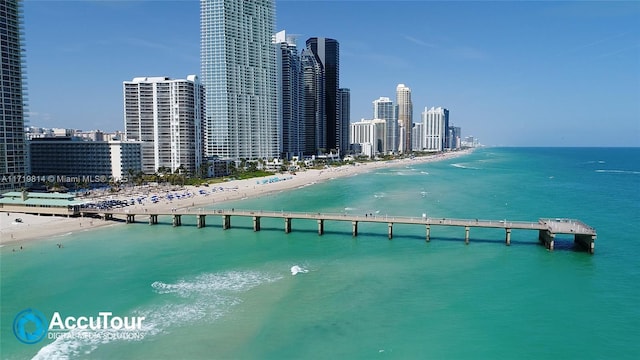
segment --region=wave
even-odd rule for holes
[[[52,236],[54,238],[61,237],[65,237],[73,234],[73,232],[69,232],[65,233]]]
[[[345,207],[344,210],[346,211],[350,211],[357,210],[357,208]]]
[[[302,188],[316,184],[315,180],[314,182],[307,183],[298,187],[299,189]]]
[[[65,359],[81,356],[86,356],[95,350],[101,345],[116,341],[140,341],[149,337],[170,332],[170,327],[188,324],[203,320],[210,321],[218,319],[228,313],[233,306],[240,304],[242,300],[238,294],[249,290],[260,285],[274,282],[282,279],[282,275],[267,274],[255,271],[231,271],[227,272],[203,274],[191,279],[183,279],[173,283],[158,281],[152,282],[151,287],[155,293],[159,295],[161,304],[133,310],[130,314],[114,314],[114,316],[145,316],[141,330],[134,336],[125,337],[120,336],[123,332],[110,329],[106,330],[93,330],[86,336],[82,336],[83,330],[74,329],[70,331],[68,337],[60,337],[44,347],[35,355],[33,359]]]
[[[468,166],[458,163],[455,163],[453,164],[450,165],[458,168],[467,169],[479,170],[480,168]]]
[[[429,172],[423,171],[420,172],[420,173],[425,175],[429,175]]]
[[[374,196],[374,198],[384,198],[385,196],[385,194],[383,193],[375,193]]]
[[[296,265],[295,265],[291,267],[291,274],[295,276],[296,275],[299,273],[308,273],[309,270],[303,267]]]
[[[600,173],[606,173],[625,174],[633,174],[637,175],[640,174],[640,171],[624,170],[608,170],[598,169],[600,170],[595,170],[595,172]]]

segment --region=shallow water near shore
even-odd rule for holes
[[[318,236],[315,221],[293,220],[291,234],[284,234],[282,219],[262,219],[262,231],[253,232],[250,219],[232,218],[232,229],[223,231],[221,218],[207,217],[207,228],[196,229],[195,218],[183,217],[183,227],[172,227],[168,216],[155,226],[140,224],[112,227],[30,243],[22,252],[0,247],[1,292],[0,357],[9,359],[38,358],[291,358],[637,358],[640,354],[637,325],[640,311],[635,302],[640,297],[639,236],[632,231],[640,222],[640,149],[523,149],[487,148],[452,160],[384,169],[307,186],[300,189],[218,205],[227,208],[389,215],[536,221],[544,217],[578,218],[597,229],[596,255],[575,251],[571,237],[559,237],[553,253],[538,244],[536,231],[512,231],[512,246],[504,246],[504,231],[472,229],[470,245],[464,245],[464,229],[432,226],[431,241],[426,243],[423,226],[396,225],[393,240],[387,240],[386,224],[360,224],[358,237],[351,237],[351,223],[325,221],[325,235]],[[18,312],[30,306],[49,316],[56,311],[71,316],[94,316],[105,310],[119,316],[144,316],[143,339],[46,339],[35,345],[21,344],[12,333],[12,322]],[[307,271],[291,275],[293,265]]]

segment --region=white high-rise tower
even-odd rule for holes
[[[161,167],[169,168],[173,172],[177,170],[183,170],[192,175],[197,174],[202,164],[202,127],[204,111],[204,92],[196,76],[190,75],[185,79],[171,79],[167,77],[138,77],[130,81],[123,81],[125,129],[125,135],[127,140],[141,141],[142,171],[146,173],[154,173]]]
[[[375,119],[380,119],[385,120],[386,125],[385,134],[386,132],[386,137],[384,141],[384,153],[394,153],[398,151],[398,125],[396,117],[395,107],[392,101],[387,97],[381,97],[378,99],[373,101],[374,112],[373,117]]]
[[[449,125],[449,112],[447,109],[440,107],[437,108],[433,107],[429,109],[425,107],[424,111],[422,114],[424,138],[423,148],[427,151],[443,151],[446,145],[447,130]]]

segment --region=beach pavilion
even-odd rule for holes
[[[60,215],[69,217],[79,215],[80,211],[80,206],[85,202],[76,200],[73,195],[61,193],[37,193],[22,191],[24,192],[8,192],[1,195],[0,202],[0,212],[10,212],[43,215]]]

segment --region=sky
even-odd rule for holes
[[[444,107],[450,110],[450,123],[461,127],[463,137],[473,135],[487,146],[640,146],[640,2],[419,1],[330,0],[314,1],[288,0],[276,2],[276,29],[297,35],[300,50],[308,37],[327,37],[337,39],[340,45],[340,86],[351,90],[351,122],[373,118],[373,100],[383,96],[395,99],[395,88],[400,82],[411,88],[415,122],[420,121],[424,107]],[[156,0],[139,1],[26,0],[23,5],[28,107],[28,124],[32,126],[114,131],[124,129],[122,82],[141,76],[165,76],[181,79],[200,72],[199,0],[168,1]]]

